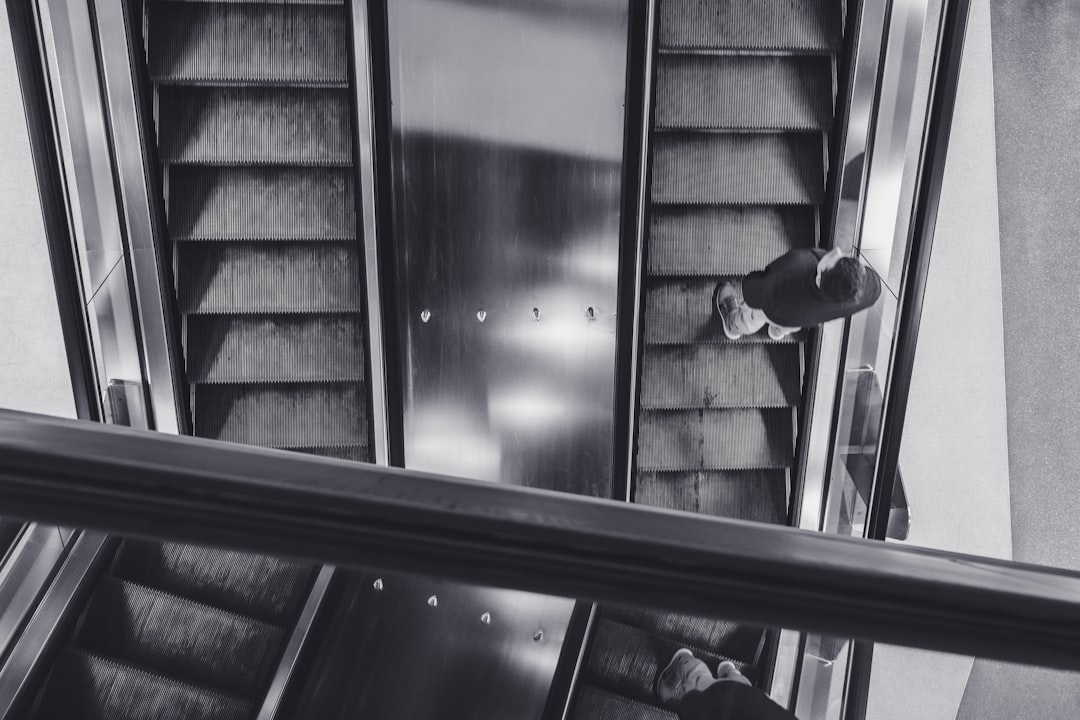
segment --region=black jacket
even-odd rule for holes
[[[743,281],[743,296],[747,306],[762,309],[771,322],[788,327],[811,327],[830,320],[851,315],[874,304],[880,295],[881,283],[876,273],[868,268],[862,290],[852,301],[838,302],[825,297],[816,284],[817,264],[826,253],[822,248],[791,250],[770,263],[765,270],[750,273]]]

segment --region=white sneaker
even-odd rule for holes
[[[702,661],[694,657],[691,650],[684,648],[676,652],[667,666],[658,674],[654,688],[656,696],[664,705],[677,702],[688,692],[694,690],[702,690],[715,681],[706,664]]]
[[[734,314],[738,312],[739,307],[737,293],[733,284],[727,281],[721,281],[716,287],[714,294],[714,310],[720,317],[725,335],[732,340],[738,340],[743,334],[736,332],[732,329],[734,324],[732,319]]]

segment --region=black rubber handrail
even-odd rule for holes
[[[650,508],[530,488],[473,481],[232,444],[0,410],[0,505],[13,515],[131,535],[234,548],[329,563],[411,573],[600,602],[634,603],[640,606],[988,658],[1080,670],[1080,572]]]

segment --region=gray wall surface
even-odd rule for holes
[[[1014,557],[1018,561],[1080,569],[1080,548],[1075,527],[1080,520],[1080,489],[1073,480],[1080,461],[1080,334],[1074,324],[1080,310],[1080,151],[1075,139],[1080,123],[1080,4],[1075,0],[992,0],[992,22],[1008,423]],[[977,661],[958,714],[962,720],[1065,719],[1080,717],[1080,675]]]

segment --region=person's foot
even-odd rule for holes
[[[733,321],[734,315],[738,310],[738,304],[737,293],[733,284],[727,281],[721,281],[714,292],[714,310],[720,317],[725,335],[732,340],[737,340],[742,334],[733,330]]]
[[[769,323],[768,332],[770,338],[775,341],[781,341],[794,331]]]
[[[676,651],[669,663],[658,675],[655,684],[655,695],[664,704],[676,703],[688,692],[692,690],[702,690],[715,681],[704,662],[694,657],[691,650],[684,648]]]
[[[718,681],[730,681],[751,686],[752,684],[748,678],[740,672],[736,665],[730,661],[723,661],[718,665],[716,676]]]

